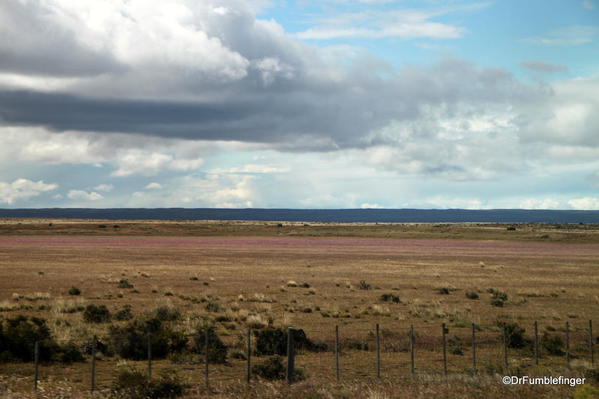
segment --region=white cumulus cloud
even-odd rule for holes
[[[521,201],[519,205],[520,209],[557,209],[564,208],[559,200],[551,198],[539,199],[534,198],[530,198]]]
[[[89,191],[79,190],[70,190],[67,195],[68,198],[73,200],[94,201],[99,200],[104,198],[102,195],[94,191],[88,192]]]
[[[111,192],[114,188],[115,187],[111,184],[101,184],[94,187],[94,190],[104,192]]]
[[[573,209],[580,210],[599,210],[599,197],[584,197],[580,198],[573,199],[568,201],[568,203]]]
[[[146,190],[159,190],[163,188],[163,187],[160,183],[156,182],[152,182],[148,184],[145,187]]]
[[[37,181],[33,181],[28,179],[20,178],[10,183],[4,182],[0,182],[0,202],[5,203],[10,205],[15,203],[20,200],[26,200],[40,195],[41,193],[54,190],[58,188],[58,184],[48,184],[43,182],[43,180]]]

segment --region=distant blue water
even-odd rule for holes
[[[159,208],[155,209],[133,208],[99,209],[79,208],[55,208],[51,209],[0,209],[0,217],[37,218],[115,219],[139,220],[143,219],[162,220],[234,220],[257,221],[295,221],[318,222],[474,222],[519,223],[599,223],[599,211],[553,210],[516,210],[512,209],[480,210],[449,209],[445,210],[401,209],[225,209],[203,208],[199,209],[179,208]]]

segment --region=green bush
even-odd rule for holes
[[[477,299],[479,299],[479,295],[475,292],[473,291],[469,291],[465,293],[466,298],[474,300]]]
[[[124,359],[137,360],[142,360],[147,358],[148,333],[150,334],[150,339],[153,359],[163,359],[170,353],[177,353],[182,351],[187,345],[187,339],[183,334],[174,331],[158,319],[153,318],[145,321],[135,320],[123,327],[115,326],[109,326],[108,345],[110,351],[117,354]]]
[[[461,338],[457,336],[448,339],[449,350],[450,352],[451,353],[455,355],[463,355],[464,353],[463,347],[463,343]]]
[[[287,330],[282,328],[268,328],[260,330],[255,330],[254,332],[256,339],[256,353],[259,355],[285,355],[287,352]],[[328,350],[326,344],[322,343],[316,343],[308,339],[304,331],[300,329],[294,330],[294,344],[297,351],[303,349],[316,352]]]
[[[102,353],[103,355],[110,356],[114,354],[111,352],[106,344],[100,340],[96,339],[95,343],[96,345],[96,353]],[[93,352],[94,341],[91,339],[86,342],[83,346],[83,352],[88,355],[91,355]]]
[[[69,295],[77,296],[81,294],[81,290],[78,288],[73,286],[73,287],[70,288],[68,292]]]
[[[181,316],[180,310],[174,307],[170,306],[161,306],[156,308],[153,312],[153,317],[161,321],[174,321],[178,320]]]
[[[492,290],[492,296],[490,301],[491,305],[498,307],[503,307],[508,298],[507,294],[503,292],[495,290]]]
[[[122,279],[118,282],[117,286],[118,288],[125,289],[129,289],[134,288],[133,284],[132,284],[126,279]]]
[[[192,351],[196,353],[204,354],[206,346],[206,332],[208,335],[208,363],[217,363],[221,364],[226,363],[227,355],[227,348],[217,334],[214,326],[208,325],[204,325],[197,328],[193,336],[193,342]]]
[[[367,342],[365,342],[357,340],[349,340],[344,346],[352,350],[360,350],[367,351],[369,350],[369,346]]]
[[[256,339],[256,353],[259,355],[285,355],[287,351],[287,331],[280,328],[266,328],[268,329],[254,330],[254,334]]]
[[[73,362],[84,361],[83,356],[78,347],[72,344],[68,344],[61,346],[56,343],[53,339],[49,328],[44,319],[20,315],[13,318],[4,320],[0,324],[0,361],[15,361],[30,362],[34,360],[34,345],[37,340],[39,343],[39,360],[43,362],[56,361],[68,363]]]
[[[273,356],[262,362],[257,364],[252,367],[252,373],[263,379],[272,380],[281,380],[286,378],[286,367],[281,356]],[[300,381],[306,379],[306,376],[304,370],[300,368],[295,368],[293,376],[293,381]]]
[[[185,391],[185,386],[181,381],[177,375],[171,372],[167,372],[160,376],[149,381],[144,373],[138,370],[131,368],[123,368],[118,371],[113,388],[114,395],[120,398],[137,399],[163,399],[176,398],[184,395]]]
[[[396,295],[391,293],[385,293],[380,296],[380,300],[384,302],[400,303],[400,299],[399,296]]]
[[[283,362],[281,356],[273,356],[262,362],[257,364],[252,367],[252,373],[264,379],[271,380],[281,380],[286,378],[286,367]]]
[[[541,342],[540,342],[542,349],[546,352],[551,355],[557,356],[561,356],[565,355],[564,349],[564,343],[561,337],[557,335],[548,334],[546,331],[541,338]]]
[[[526,339],[524,336],[525,330],[516,323],[511,323],[500,321],[496,324],[501,328],[505,328],[506,337],[507,339],[508,347],[513,348],[523,348],[530,345],[531,341]]]
[[[60,361],[58,362],[65,363],[84,362],[85,359],[81,350],[78,346],[72,343],[67,343],[67,344],[60,346],[59,350],[55,356],[55,360]]]
[[[91,304],[87,305],[83,314],[83,321],[90,323],[102,323],[109,322],[111,318],[111,314],[105,305],[99,305]]]
[[[594,399],[599,398],[599,389],[589,384],[584,384],[586,385],[581,385],[576,388],[573,398],[576,399]]]
[[[596,383],[599,383],[599,369],[595,368],[593,369],[589,369],[585,370],[584,374],[585,378],[590,379],[588,380],[592,381]]]
[[[51,332],[44,319],[20,315],[13,318],[4,320],[0,332],[0,342],[1,348],[0,358],[4,361],[18,361],[29,362],[34,360],[34,342],[39,340],[40,358],[41,361],[49,361],[56,352],[58,348],[51,338]]]
[[[222,309],[220,305],[216,302],[212,302],[212,300],[210,303],[209,301],[205,307],[206,310],[210,312],[214,312],[217,313],[222,311]]]
[[[133,314],[131,310],[132,306],[127,304],[121,310],[117,311],[114,315],[114,319],[120,321],[125,321],[130,320],[133,318]]]

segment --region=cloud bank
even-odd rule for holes
[[[207,204],[211,206],[255,206],[268,204],[264,192],[277,194],[262,182],[300,179],[308,159],[321,166],[321,176],[330,165],[341,168],[336,182],[349,170],[369,176],[420,176],[452,182],[493,181],[523,173],[538,175],[579,167],[588,175],[597,174],[599,154],[599,79],[595,76],[558,81],[523,80],[504,68],[483,66],[450,54],[426,65],[402,64],[399,68],[363,49],[336,45],[312,45],[297,39],[387,38],[456,40],[469,34],[465,27],[438,20],[448,14],[489,7],[488,3],[423,10],[373,11],[315,18],[310,29],[290,34],[275,20],[257,17],[257,8],[244,0],[175,0],[151,5],[141,0],[107,0],[100,3],[65,0],[0,2],[0,165],[10,169],[13,164],[92,166],[106,171],[102,180],[87,187],[65,187],[65,199],[98,203],[120,194],[118,180],[140,179],[130,204],[146,204],[149,197],[161,204]],[[571,25],[521,40],[536,46],[581,46],[594,41],[599,31],[591,25]],[[38,179],[9,178],[0,186],[2,202],[9,204],[33,198],[58,187]],[[335,203],[371,207],[381,206],[378,200],[347,194],[346,198],[315,183],[307,183],[322,195],[305,195],[295,202],[307,206]],[[434,206],[446,203],[485,208],[488,204],[476,198],[428,193],[425,202]],[[569,72],[568,66],[532,59],[520,62],[523,69],[545,74]],[[241,151],[263,152],[274,158],[284,153],[285,161],[260,163],[241,158]],[[577,195],[556,203],[573,207],[595,206],[592,197]],[[223,150],[240,158],[229,165],[210,163]],[[555,201],[516,199],[524,205],[554,207]],[[175,187],[161,179],[171,177],[182,186]]]

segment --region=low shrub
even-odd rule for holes
[[[20,315],[13,318],[4,320],[0,325],[0,358],[4,361],[21,361],[26,362],[33,361],[34,353],[34,341],[40,341],[40,360],[45,361],[50,360],[56,349],[56,344],[48,344],[52,343],[50,330],[44,319]]]
[[[399,296],[396,295],[391,293],[385,293],[380,296],[380,300],[384,302],[400,303],[400,299]]]
[[[133,314],[131,310],[131,305],[125,305],[122,309],[116,312],[113,316],[115,320],[121,321],[125,321],[130,320],[133,318]]]
[[[507,294],[501,291],[496,290],[492,290],[492,296],[490,302],[491,305],[498,307],[503,307],[508,298]]]
[[[479,295],[475,292],[473,291],[469,291],[465,293],[466,298],[474,300],[477,299],[479,299]]]
[[[181,314],[180,310],[172,306],[159,306],[153,311],[152,315],[157,319],[163,321],[175,321],[181,318]]]
[[[373,287],[364,280],[361,280],[358,285],[358,289],[363,290],[371,290],[372,288]]]
[[[540,342],[542,349],[546,352],[551,355],[557,356],[561,356],[565,355],[564,349],[564,343],[561,337],[557,335],[549,334],[546,331],[541,338]]]
[[[112,355],[112,352],[109,350],[107,345],[102,341],[98,339],[95,340],[96,349],[96,353],[101,353],[108,356]],[[92,340],[88,340],[83,346],[83,352],[88,355],[90,355],[93,353],[93,349],[94,341]]]
[[[282,328],[267,328],[260,330],[254,331],[256,339],[256,353],[259,355],[285,355],[287,352],[287,330]],[[327,345],[323,343],[316,343],[308,339],[304,331],[300,329],[295,329],[293,335],[295,348],[298,350],[304,349],[305,350],[317,352],[327,350]]]
[[[125,289],[130,289],[134,288],[134,285],[130,283],[127,279],[122,279],[118,282],[117,286],[118,288]]]
[[[367,342],[360,341],[356,340],[349,340],[345,345],[348,349],[368,351],[369,350],[369,346]]]
[[[77,296],[81,294],[81,290],[78,288],[73,286],[73,287],[70,288],[68,292],[69,295]]]
[[[86,306],[83,315],[83,320],[88,323],[102,323],[109,322],[111,318],[111,315],[108,309],[105,305],[99,305],[91,304]]]
[[[208,312],[212,312],[217,313],[222,311],[222,309],[220,305],[216,302],[211,301],[210,303],[209,301],[205,307],[205,308]]]
[[[72,344],[68,344],[61,346],[56,343],[52,337],[50,330],[44,319],[20,315],[13,318],[7,319],[0,322],[0,361],[15,361],[30,362],[34,360],[34,342],[39,341],[39,357],[40,361],[45,362],[57,361],[66,363],[84,361],[83,356],[78,347]]]
[[[516,323],[510,323],[501,321],[496,324],[502,329],[505,328],[506,335],[508,347],[513,348],[523,348],[531,344],[531,340],[528,340],[524,337],[525,329],[521,327]]]
[[[54,358],[57,362],[66,363],[85,362],[85,359],[81,350],[78,346],[72,343],[67,343],[67,344],[60,346],[59,349]]]
[[[599,388],[594,387],[593,385],[587,384],[585,385],[580,385],[575,389],[573,397],[575,399],[594,399],[599,397]]]
[[[584,375],[586,378],[596,383],[599,383],[599,369],[595,368],[591,369],[589,369],[585,370]]]
[[[461,338],[457,336],[453,336],[455,337],[449,338],[448,343],[450,353],[456,355],[464,355],[463,344],[463,342]]]
[[[197,328],[193,336],[192,352],[204,354],[206,349],[206,335],[207,333],[208,345],[208,362],[222,364],[226,363],[227,355],[227,348],[216,332],[215,326],[209,325],[202,325]]]
[[[113,387],[114,395],[120,398],[137,399],[164,399],[175,398],[183,396],[185,392],[185,386],[177,375],[172,372],[165,372],[159,377],[149,381],[144,373],[136,369],[127,367],[119,369]]]
[[[124,327],[114,326],[109,327],[108,341],[109,349],[124,359],[137,360],[142,360],[147,358],[148,333],[149,334],[152,350],[152,357],[155,359],[163,359],[170,353],[180,353],[187,345],[187,338],[181,333],[174,331],[159,319],[153,318],[146,320],[134,320]]]
[[[252,368],[252,373],[264,379],[271,380],[281,380],[286,378],[286,367],[282,361],[282,357],[278,356],[273,356],[262,362],[254,365]]]

